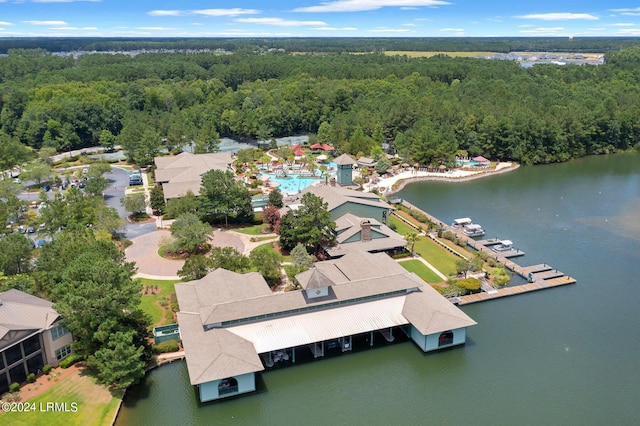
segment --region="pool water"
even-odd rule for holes
[[[293,168],[289,168],[287,172],[287,177],[277,177],[275,173],[262,173],[269,176],[269,181],[278,184],[278,188],[282,193],[293,194],[298,193],[314,183],[321,181],[325,179],[322,175],[322,173],[319,169],[315,171],[315,176],[306,175],[302,176],[298,174],[298,169]],[[336,163],[325,163],[327,164],[330,177],[335,176],[336,167]]]

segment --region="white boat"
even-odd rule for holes
[[[463,228],[463,232],[466,236],[471,237],[476,237],[485,235],[485,231],[483,230],[479,224],[475,224],[471,223],[472,224],[464,225]]]
[[[456,218],[452,224],[452,228],[457,229],[459,229],[465,226],[465,225],[469,225],[472,224],[472,220],[469,218],[458,218],[457,220]]]
[[[512,241],[508,240],[501,240],[499,244],[493,247],[493,250],[497,252],[503,252],[513,250],[513,245]]]

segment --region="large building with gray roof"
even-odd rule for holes
[[[73,339],[71,334],[60,323],[60,316],[53,308],[53,303],[17,290],[13,289],[0,293],[0,394],[7,391],[11,383],[23,383],[29,373],[37,373],[46,363],[55,368],[58,363],[72,352],[70,345]]]
[[[371,254],[354,250],[337,259],[316,263],[313,268],[295,277],[303,289],[284,293],[272,293],[264,279],[257,273],[240,274],[220,269],[214,271],[202,279],[175,285],[180,310],[178,318],[191,385],[198,386],[200,401],[209,401],[256,390],[255,374],[277,365],[294,364],[297,358],[324,356],[332,351],[348,351],[359,345],[373,346],[378,342],[392,342],[396,336],[412,340],[425,352],[465,344],[466,328],[476,323],[412,272],[408,272],[384,253]]]
[[[202,154],[195,154],[183,152],[175,156],[165,156],[155,157],[154,161],[156,166],[155,177],[156,183],[162,186],[164,194],[165,200],[183,197],[190,191],[195,195],[199,195],[202,175],[211,170],[232,170],[232,158],[230,153],[225,152]]]

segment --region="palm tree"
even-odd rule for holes
[[[411,232],[406,234],[405,233],[405,238],[408,243],[410,244],[411,250],[411,255],[414,256],[414,251],[415,243],[419,240],[420,236],[415,232]]]

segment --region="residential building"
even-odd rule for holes
[[[155,175],[155,180],[157,184],[162,185],[165,200],[183,197],[190,191],[195,195],[199,195],[203,175],[207,172],[214,169],[223,171],[232,170],[232,155],[228,152],[223,152],[203,154],[192,154],[187,152],[183,152],[175,156],[165,156],[155,157],[154,161],[156,166]]]
[[[37,373],[46,364],[56,368],[60,361],[72,353],[71,345],[73,338],[70,332],[60,324],[60,316],[53,308],[53,303],[17,290],[13,289],[0,293],[0,394],[5,393],[12,382],[23,383],[29,373]]]

